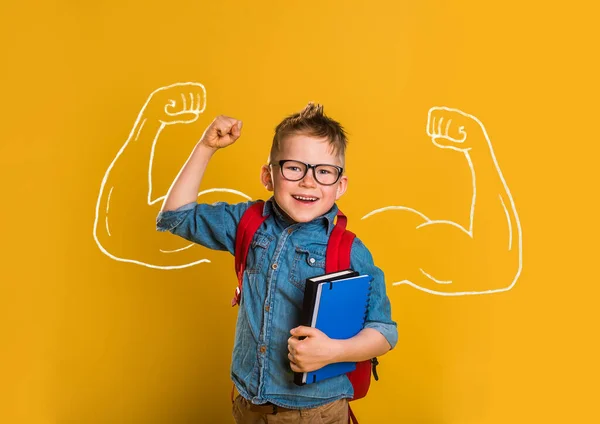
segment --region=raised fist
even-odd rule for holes
[[[215,149],[222,148],[234,143],[241,136],[242,121],[222,115],[220,115],[214,119],[212,123],[208,126],[203,135],[200,142],[207,146]]]
[[[433,107],[428,111],[428,116],[426,132],[431,138],[433,143],[440,148],[447,148],[463,152],[465,152],[477,145],[481,144],[481,141],[487,139],[484,126],[476,117],[465,113],[457,109],[453,109],[445,107]]]
[[[193,82],[186,82],[182,83],[177,83],[155,90],[149,97],[143,108],[143,113],[145,117],[152,119],[156,119],[165,125],[169,125],[179,123],[189,124],[197,120],[198,116],[205,110],[206,104],[206,90],[202,84]]]

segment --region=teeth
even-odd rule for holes
[[[300,200],[313,201],[317,200],[317,198],[308,197],[296,196],[292,196],[295,198]]]

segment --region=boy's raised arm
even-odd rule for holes
[[[243,122],[227,116],[218,116],[206,129],[201,139],[194,148],[190,156],[178,174],[171,186],[165,198],[161,211],[162,212],[175,210],[182,206],[197,200],[200,185],[209,160],[218,149],[233,144],[240,136]]]

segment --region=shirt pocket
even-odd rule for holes
[[[253,274],[260,273],[264,267],[264,263],[267,257],[268,250],[270,245],[274,239],[274,236],[264,233],[257,232],[254,237],[249,250],[246,263],[246,269],[249,274]]]
[[[325,274],[325,253],[300,247],[295,247],[295,250],[293,262],[290,273],[289,281],[302,292],[304,292],[305,288],[306,279],[320,275]]]

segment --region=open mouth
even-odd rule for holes
[[[298,201],[305,204],[310,204],[315,202],[320,199],[312,196],[306,196],[292,195],[293,198]]]

